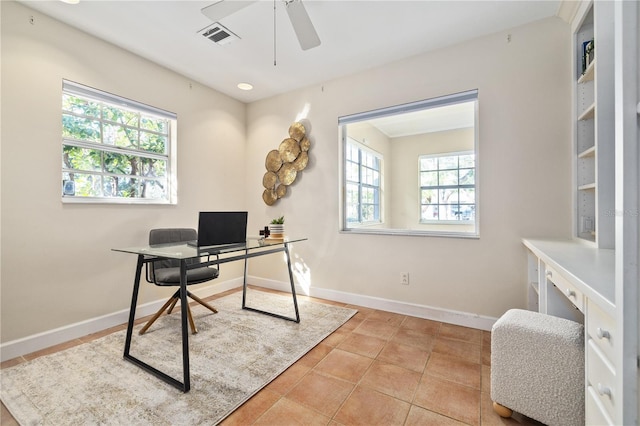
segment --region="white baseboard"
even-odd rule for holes
[[[0,361],[5,361],[11,359],[91,334],[128,322],[129,308],[116,312],[65,326],[19,339],[0,344]],[[219,293],[242,286],[244,280],[241,277],[214,283],[208,286],[201,285],[196,288],[190,288],[190,291],[200,298],[204,298]],[[139,305],[136,310],[136,317],[138,318],[155,313],[165,303],[166,299],[159,300]]]
[[[484,330],[490,330],[497,318],[392,300],[327,289],[317,288],[306,289],[296,286],[296,292],[310,296],[375,309],[479,329]],[[0,344],[0,361],[5,361],[110,328],[128,322],[129,308],[116,312],[12,341]],[[234,279],[192,289],[193,293],[202,298],[242,286],[243,281],[242,276]],[[253,285],[285,292],[290,292],[290,283],[250,276],[247,281]],[[138,318],[155,313],[166,300],[162,299],[137,306],[136,313]]]
[[[399,301],[320,288],[303,289],[296,284],[296,292],[310,296],[374,309],[438,321],[472,328],[489,331],[498,318],[470,313]],[[262,287],[286,292],[290,292],[290,283],[249,276],[248,280],[251,284]]]

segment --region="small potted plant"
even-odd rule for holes
[[[273,219],[269,225],[270,238],[283,238],[284,234],[284,216],[281,216],[281,217]]]

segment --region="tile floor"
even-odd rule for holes
[[[355,308],[359,311],[354,317],[317,346],[223,421],[223,425],[422,425],[541,425],[535,421],[516,414],[511,419],[502,419],[493,412],[490,396],[490,333],[484,331],[361,307],[314,299],[316,301]],[[2,363],[3,368],[95,339],[126,327],[122,325],[108,330]],[[2,404],[1,425],[18,425]],[[227,292],[210,298],[223,297]]]

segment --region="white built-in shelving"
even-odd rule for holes
[[[614,222],[614,160],[613,53],[613,6],[604,2],[595,2],[583,7],[574,25],[573,55],[574,61],[574,149],[575,155],[574,236],[580,239],[594,244],[600,248],[613,248],[615,243]],[[585,44],[592,40],[595,48],[589,62],[584,56]]]

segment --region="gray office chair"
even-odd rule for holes
[[[146,263],[146,280],[150,283],[160,286],[180,286],[180,261],[173,259],[167,259]],[[168,228],[164,229],[152,229],[149,234],[149,245],[186,242],[197,240],[197,233],[194,229],[184,228]],[[213,280],[219,276],[218,269],[210,267],[201,267],[187,270],[187,286]],[[169,315],[180,298],[180,288],[173,295],[142,328],[139,333],[144,334],[148,329],[161,315],[166,309]],[[187,290],[187,296],[213,312],[217,314],[217,310]],[[187,303],[187,314],[192,333],[198,333],[189,305]],[[191,264],[197,263],[198,259],[188,259],[186,263]]]

